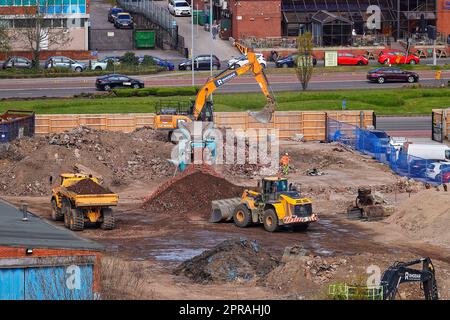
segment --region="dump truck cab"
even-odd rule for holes
[[[246,189],[243,193],[241,198],[218,200],[212,202],[212,209],[211,222],[218,222],[224,220],[233,220],[238,227],[247,227],[252,224],[263,224],[266,230],[272,232],[278,230],[280,226],[290,225],[299,230],[306,230],[311,222],[317,221],[318,217],[312,210],[312,200],[303,196],[290,184],[286,178],[274,177],[267,177],[262,179],[258,186],[258,191]]]

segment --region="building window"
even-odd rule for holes
[[[86,14],[86,0],[40,0],[40,11],[44,13],[51,14]],[[0,6],[37,6],[37,0],[0,0]]]

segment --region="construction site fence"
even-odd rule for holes
[[[271,122],[267,124],[261,124],[251,117],[245,112],[216,112],[214,121],[217,127],[243,130],[254,129],[277,129],[279,134],[279,139],[302,138],[306,141],[325,141],[327,130],[327,119],[331,117],[342,122],[363,127],[374,125],[374,116],[373,111],[367,110],[365,111],[297,111],[275,112]],[[133,113],[129,114],[86,114],[36,115],[36,134],[43,134],[57,133],[73,129],[81,125],[100,130],[130,132],[145,126],[152,127],[153,125],[154,113]]]
[[[450,108],[446,109],[433,109],[432,112],[432,139],[438,142],[442,142],[447,139],[450,139],[450,119],[449,112]]]
[[[440,161],[435,159],[425,159],[408,155],[399,148],[396,148],[390,144],[389,138],[385,138],[379,137],[374,133],[361,127],[339,121],[332,118],[327,118],[327,142],[337,142],[371,157],[390,167],[392,171],[401,176],[424,182],[433,185],[437,185],[450,182],[450,173],[447,177],[445,170],[437,174],[427,174],[427,169],[429,165]]]

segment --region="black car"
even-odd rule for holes
[[[111,74],[103,76],[96,78],[96,87],[98,90],[109,91],[114,88],[133,88],[135,89],[144,88],[144,82],[140,80],[131,78],[125,75],[117,74]]]
[[[295,54],[291,54],[291,55],[277,59],[277,60],[275,63],[277,68],[291,68],[295,66],[296,64],[297,55]],[[314,66],[317,65],[317,60],[313,55],[312,57]]]
[[[32,68],[32,62],[28,59],[24,57],[12,56],[14,57],[9,57],[2,65],[2,69],[17,68],[28,69]]]
[[[122,28],[131,28],[131,30],[134,26],[134,24],[132,18],[130,14],[125,12],[120,12],[122,13],[118,13],[114,22],[114,26],[117,28],[121,29]]]
[[[124,12],[122,8],[114,7],[110,9],[108,13],[108,21],[112,23],[114,23],[118,13]]]
[[[372,82],[378,82],[380,85],[388,81],[392,81],[413,83],[419,81],[419,76],[417,73],[404,70],[394,67],[380,67],[382,68],[377,68],[368,72],[367,79]]]
[[[211,56],[209,55],[200,55],[194,58],[194,69],[197,70],[210,70],[211,64]],[[178,66],[179,71],[180,70],[192,70],[192,60],[190,59],[186,59],[181,62]],[[214,55],[212,55],[212,70],[216,70],[220,69],[220,60]]]

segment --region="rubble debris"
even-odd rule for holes
[[[313,169],[308,169],[306,172],[307,175],[312,176],[320,176],[325,174],[325,173],[316,168],[311,168]]]
[[[244,187],[237,186],[231,183],[215,172],[211,166],[207,165],[195,165],[191,164],[180,174],[167,181],[146,199],[143,205],[144,208],[153,213],[172,213],[178,215],[183,214],[194,213],[206,218],[208,217],[211,210],[211,201],[239,196],[243,193]]]
[[[265,251],[256,240],[250,240],[243,238],[237,238],[225,241],[195,257],[184,262],[174,270],[174,274],[179,275],[183,275],[198,283],[204,284],[214,282],[252,281],[260,279],[277,267],[279,263],[276,259]]]
[[[68,187],[67,186],[67,190],[71,191],[77,194],[82,195],[104,194],[108,194],[113,193],[108,189],[103,187],[92,180],[90,179],[84,179]]]
[[[0,152],[0,190],[2,194],[15,196],[30,195],[48,195],[52,189],[48,181],[49,176],[57,177],[62,173],[68,172],[83,173],[89,172],[102,177],[105,185],[128,185],[138,180],[144,182],[171,176],[175,168],[165,159],[169,158],[173,145],[170,143],[157,140],[157,131],[149,128],[142,128],[130,133],[103,131],[82,126],[69,131],[45,136],[26,137],[14,141],[6,147],[8,152]]]

